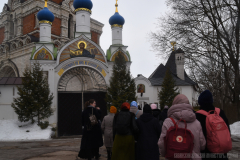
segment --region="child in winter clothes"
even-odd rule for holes
[[[105,116],[101,125],[101,128],[104,134],[104,142],[106,149],[107,147],[108,160],[111,160],[112,149],[113,143],[113,121],[114,117],[117,112],[117,111],[116,107],[112,106],[110,108],[110,113],[106,116]]]
[[[168,111],[168,117],[169,117],[173,118],[176,122],[181,119],[184,119],[187,123],[187,129],[191,131],[194,136],[194,145],[192,153],[194,157],[194,158],[191,159],[197,160],[201,160],[201,157],[197,155],[199,155],[201,150],[204,150],[206,143],[206,141],[203,134],[201,125],[197,119],[196,121],[196,117],[194,112],[193,114],[193,109],[189,102],[189,101],[185,95],[181,94],[180,94],[175,97],[173,102],[172,105]],[[160,138],[158,142],[159,149],[162,156],[165,156],[165,152],[164,137],[166,137],[167,132],[170,127],[174,125],[171,119],[169,118],[168,118],[164,121]],[[178,125],[180,129],[185,127],[185,126],[184,122],[180,121]]]

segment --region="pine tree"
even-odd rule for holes
[[[113,68],[113,73],[111,78],[110,79],[110,87],[108,87],[106,96],[105,101],[107,102],[108,106],[108,108],[112,105],[116,107],[119,111],[122,103],[127,101],[130,102],[136,100],[136,87],[134,79],[131,77],[130,70],[127,69],[126,62],[124,57],[122,54],[118,54],[115,60],[115,62]]]
[[[43,119],[50,117],[53,113],[51,106],[53,98],[53,94],[50,94],[50,91],[48,83],[46,77],[44,78],[42,70],[39,63],[34,63],[32,70],[29,68],[27,66],[23,74],[24,78],[22,80],[22,86],[17,87],[18,89],[18,93],[19,97],[14,99],[14,103],[12,103],[12,107],[13,107],[18,116],[19,121],[23,122],[30,121],[30,119],[33,124],[35,121],[35,116],[39,125]]]
[[[172,76],[170,71],[168,69],[165,74],[165,76],[162,84],[162,88],[160,92],[159,91],[158,96],[160,100],[160,106],[162,110],[166,104],[168,106],[171,107],[172,105],[172,103],[175,97],[179,94],[178,89],[175,85],[175,82]]]

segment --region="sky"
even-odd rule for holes
[[[157,30],[157,18],[166,13],[167,9],[166,5],[165,0],[118,0],[118,8],[119,14],[123,16],[125,20],[125,23],[123,27],[123,45],[128,46],[127,50],[129,51],[131,58],[132,62],[131,67],[131,73],[133,77],[136,77],[139,73],[148,78],[157,67],[161,63],[165,64],[167,60],[156,56],[157,53],[152,51],[151,44],[149,41],[149,33]],[[109,47],[112,43],[112,38],[111,27],[109,23],[109,19],[115,12],[115,6],[116,0],[92,0],[93,4],[92,13],[91,18],[92,18],[104,24],[103,31],[100,40],[100,45],[105,52]],[[0,12],[5,4],[9,0],[1,0],[0,7]]]

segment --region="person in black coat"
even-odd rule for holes
[[[204,111],[208,112],[212,110],[215,110],[215,107],[213,105],[213,98],[212,94],[209,90],[205,90],[205,91],[201,93],[198,99],[198,102],[200,106],[200,110],[204,110]],[[207,140],[206,120],[206,116],[202,114],[196,112],[196,116],[197,120],[201,123],[203,133],[206,140]],[[225,122],[228,127],[230,133],[229,123],[227,118],[223,110],[220,109],[220,113],[219,115]],[[203,153],[205,156],[206,157],[201,159],[205,160],[209,160],[208,159],[212,160],[213,158],[207,158],[206,156],[212,153],[207,149],[207,143],[206,146],[205,150],[200,153]],[[228,160],[227,155],[226,153],[223,158],[222,155],[218,155],[216,154],[215,156],[220,158],[214,158],[215,159]]]
[[[163,121],[167,118],[169,117],[167,116],[168,110],[168,106],[165,106],[162,112],[161,113],[161,120]]]
[[[85,159],[91,160],[94,156],[97,160],[101,156],[99,153],[99,149],[102,145],[103,147],[103,141],[101,127],[99,123],[99,122],[93,126],[92,126],[89,118],[93,113],[97,119],[97,121],[99,121],[101,117],[101,112],[99,107],[96,107],[95,109],[96,104],[95,100],[92,99],[85,103],[85,108],[82,114],[82,126],[84,127],[83,132],[80,150],[78,156],[79,157]]]
[[[143,116],[142,114],[138,120],[137,118],[137,125],[139,129],[139,134],[137,144],[137,160],[159,160],[159,149],[157,143],[159,139],[161,132],[161,128],[159,124],[159,121],[152,115],[152,111],[151,107],[147,104],[146,106],[145,104],[143,111]]]
[[[150,105],[152,110],[152,115],[159,120],[161,120],[161,111],[158,109],[156,104],[152,104]]]

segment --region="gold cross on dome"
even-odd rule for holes
[[[116,5],[115,3],[116,9],[115,13],[116,12],[118,12],[118,7],[117,9],[118,6],[117,1],[119,0],[116,0]]]
[[[47,4],[48,0],[45,0],[45,6],[43,7],[47,7]]]
[[[176,45],[176,41],[172,41],[170,42],[173,47],[173,52],[175,50],[174,47]]]

